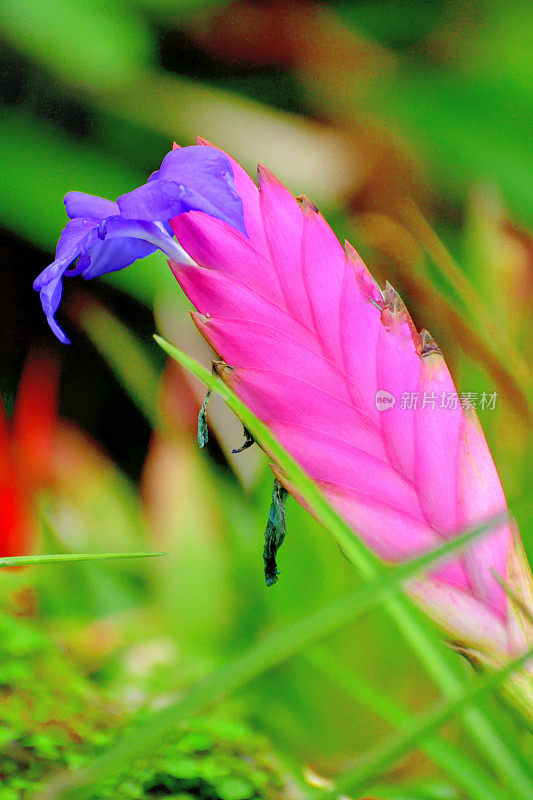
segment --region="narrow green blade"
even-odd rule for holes
[[[98,553],[76,554],[50,554],[10,557],[0,558],[0,568],[5,568],[45,564],[51,563],[74,562],[140,558],[160,557],[169,554],[162,552],[138,552],[130,553],[124,552],[122,553]]]

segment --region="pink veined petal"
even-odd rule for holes
[[[415,482],[418,488],[422,510],[429,523],[444,533],[453,533],[460,527],[457,518],[457,481],[459,450],[459,441],[463,417],[460,405],[455,409],[442,407],[441,397],[457,392],[443,358],[438,352],[431,352],[422,359],[419,386],[418,408],[415,417]],[[431,397],[431,405],[426,399]]]
[[[343,267],[343,281],[339,307],[339,320],[343,369],[353,402],[360,409],[378,426],[380,425],[379,414],[376,407],[376,393],[378,386],[376,369],[378,336],[381,328],[380,310],[373,305],[367,297],[361,295],[357,282],[352,263],[345,259]]]
[[[266,167],[259,166],[258,171],[260,190],[259,194],[265,232],[270,255],[276,269],[287,309],[302,322],[312,327],[312,318],[308,295],[303,276],[302,263],[302,249],[301,244],[304,220],[300,204]]]
[[[271,423],[272,429],[288,452],[295,458],[312,478],[320,483],[327,482],[345,490],[364,494],[373,497],[402,509],[427,527],[420,513],[416,491],[385,459],[377,455],[378,447],[374,446],[374,452],[369,452],[358,446],[362,437],[357,436],[357,445],[345,443],[334,437],[319,430],[311,437],[305,428]],[[368,445],[373,444],[369,437]]]
[[[347,258],[353,266],[353,270],[358,284],[359,289],[362,295],[366,300],[371,301],[379,305],[383,304],[383,295],[379,287],[360,256],[350,243],[345,240],[345,253]]]
[[[272,264],[255,246],[255,242],[246,238],[243,234],[221,221],[200,212],[192,211],[178,216],[171,220],[172,229],[181,245],[193,259],[197,263],[201,266],[222,271],[241,280],[283,307],[284,303],[276,272]]]
[[[365,496],[361,493],[347,492],[338,487],[326,482],[321,482],[320,487],[325,497],[338,512],[370,548],[384,560],[394,562],[403,561],[429,551],[443,543],[433,529],[424,522],[412,517],[397,507],[374,497]],[[468,579],[462,564],[451,557],[430,572],[435,580],[440,580],[461,589],[468,590]],[[279,469],[273,464],[272,471],[303,506],[307,507],[305,502]]]
[[[415,476],[415,410],[408,407],[409,403],[402,404],[402,398],[418,390],[421,368],[421,359],[414,346],[411,337],[402,337],[381,325],[377,340],[377,390],[388,392],[394,398],[394,405],[379,412],[379,420],[387,452],[392,462],[407,475]]]
[[[349,398],[346,389],[339,380],[336,370],[324,357],[313,350],[313,341],[303,343],[286,333],[281,339],[278,330],[269,325],[252,320],[227,318],[202,318],[193,313],[194,322],[219,355],[230,365],[237,364],[241,367],[260,368],[267,366],[276,365],[281,382],[285,376],[293,377],[321,389],[349,402]],[[324,413],[328,413],[325,406]]]
[[[184,291],[200,313],[206,316],[223,318],[228,317],[238,318],[243,316],[268,325],[278,330],[287,331],[290,336],[309,346],[317,344],[309,329],[304,327],[284,309],[238,279],[213,269],[207,269],[195,266],[178,264],[169,262],[172,271]],[[318,354],[321,348],[314,348]]]
[[[371,549],[387,561],[402,561],[434,548],[441,543],[434,531],[426,524],[412,517],[397,506],[389,504],[375,497],[345,492],[327,483],[320,483],[324,495],[338,512],[354,529]]]
[[[458,518],[461,527],[469,527],[506,511],[507,507],[501,483],[488,448],[485,438],[475,411],[471,409],[464,413],[463,427],[460,444],[459,463]],[[479,597],[487,602],[504,617],[506,612],[507,601],[505,592],[492,575],[492,571],[501,576],[505,576],[508,556],[512,537],[511,526],[509,522],[484,536],[466,551],[465,559],[472,586]]]
[[[304,422],[311,428],[316,427],[323,432],[349,440],[365,421],[361,415],[350,403],[324,391],[305,381],[289,376],[280,377],[278,372],[271,368],[258,369],[234,367],[224,375],[224,379],[250,409],[263,420],[281,419],[290,425]]]
[[[428,577],[437,582],[446,584],[459,589],[469,593],[471,589],[468,573],[464,564],[464,560],[460,557],[450,557],[449,559],[445,559],[438,565],[427,572]]]
[[[340,324],[339,309],[345,270],[347,266],[343,249],[322,215],[307,202],[303,204],[304,220],[302,242],[302,256],[305,285],[311,308],[312,316],[317,336],[328,356],[339,363],[341,358]]]
[[[495,649],[501,653],[509,652],[509,645],[506,627],[498,616],[494,614],[491,608],[473,596],[470,592],[461,590],[444,583],[429,579],[421,579],[409,584],[409,590],[416,597],[429,609],[432,616],[440,620],[459,640],[469,642],[471,646],[492,652]]]
[[[289,425],[283,420],[271,418],[267,420],[269,428],[283,441],[289,441],[285,437],[291,434],[295,437],[298,436],[311,442],[316,441],[332,448],[337,447],[345,450],[351,448],[376,457],[386,463],[386,454],[378,431],[367,423],[366,419],[360,416],[358,427],[353,426],[350,431],[350,438],[343,437],[342,431],[325,432],[323,428],[319,430],[308,426],[306,419],[298,423],[293,422]],[[320,456],[320,448],[316,449],[318,459]]]

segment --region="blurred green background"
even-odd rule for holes
[[[250,171],[261,161],[296,194],[307,194],[338,232],[360,250],[379,282],[389,279],[404,299],[418,327],[427,327],[439,342],[460,391],[499,393],[495,410],[479,414],[529,554],[533,552],[533,520],[525,508],[532,465],[528,411],[533,281],[533,165],[533,17],[530,3],[516,0],[476,2],[371,1],[353,2],[188,2],[184,0],[1,0],[0,241],[3,278],[0,294],[0,388],[8,415],[12,415],[20,379],[45,362],[43,382],[37,377],[22,396],[37,423],[45,407],[47,441],[39,451],[40,469],[30,479],[15,422],[11,441],[26,519],[19,523],[20,541],[40,552],[163,549],[173,555],[153,562],[41,567],[2,575],[4,608],[43,626],[84,676],[133,711],[177,692],[272,629],[297,619],[357,585],[353,570],[329,536],[292,501],[288,508],[288,536],[280,555],[281,581],[270,591],[263,584],[261,552],[271,487],[270,470],[256,451],[229,455],[241,442],[241,427],[214,399],[209,452],[198,452],[194,430],[203,388],[165,360],[151,338],[154,329],[207,364],[210,354],[191,328],[186,303],[160,254],[92,284],[66,280],[63,320],[74,344],[62,347],[48,329],[31,281],[51,260],[65,217],[62,196],[73,189],[114,198],[145,181],[173,143],[192,144],[198,134],[227,150]],[[436,697],[435,690],[399,633],[381,612],[373,612],[337,634],[320,653],[292,660],[254,682],[222,711],[266,734],[287,772],[295,762],[329,776],[392,729],[367,700],[348,696],[319,666],[328,654],[413,712]],[[416,797],[465,797],[452,778],[417,750],[380,778],[380,795]],[[471,750],[454,723],[445,736]],[[43,531],[35,509],[44,507],[50,524]],[[55,379],[59,380],[57,412],[53,412]]]

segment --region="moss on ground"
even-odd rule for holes
[[[0,800],[25,800],[55,774],[67,768],[82,766],[101,753],[139,718],[127,714],[78,672],[66,654],[33,623],[3,613],[0,617]],[[130,766],[128,773],[100,788],[93,800],[141,800],[145,798],[204,798],[208,800],[245,800],[287,797],[287,788],[279,767],[263,739],[255,735],[244,724],[213,718],[200,718],[181,728],[156,752]]]

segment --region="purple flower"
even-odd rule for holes
[[[214,148],[203,145],[173,149],[164,159],[160,169],[151,176],[146,184],[118,198],[117,202],[79,192],[69,192],[65,197],[65,206],[70,219],[62,233],[57,246],[55,260],[34,281],[34,289],[40,292],[42,306],[52,331],[64,343],[69,343],[69,339],[54,318],[61,300],[63,276],[81,275],[88,279],[121,269],[159,249],[175,262],[191,263],[190,259],[173,237],[169,222],[171,218],[192,210],[201,211],[226,223],[246,234],[241,199],[235,190],[232,167],[227,156]]]

